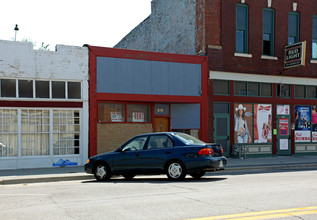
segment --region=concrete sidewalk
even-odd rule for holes
[[[49,168],[27,169],[0,170],[0,185],[17,184],[37,183],[42,182],[71,181],[69,180],[87,180],[94,179],[93,175],[85,174],[83,166],[79,166],[75,167],[55,167]],[[317,168],[317,156],[277,156],[273,157],[254,158],[242,159],[238,159],[228,158],[228,162],[224,172],[229,171],[249,170],[264,169],[272,169],[295,168]]]

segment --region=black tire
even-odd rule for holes
[[[199,179],[203,176],[204,176],[206,172],[204,171],[197,171],[199,172],[190,173],[190,177],[191,176],[195,179]]]
[[[98,163],[95,168],[94,171],[94,175],[97,181],[102,181],[109,180],[111,176],[111,172],[109,166],[105,163]]]
[[[187,173],[186,171],[186,167],[184,166],[182,162],[176,161],[172,161],[168,163],[166,167],[166,174],[169,179],[174,181],[183,180],[185,177]]]
[[[136,175],[130,174],[123,174],[125,175],[121,175],[127,180],[132,180],[135,176]]]

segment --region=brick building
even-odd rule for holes
[[[209,63],[208,102],[208,141],[220,142],[224,147],[226,154],[230,155],[232,146],[236,144],[246,146],[246,152],[248,156],[309,154],[317,154],[317,115],[316,111],[317,95],[317,0],[302,1],[298,0],[198,0],[152,0],[152,14],[119,42],[115,47],[152,51],[191,54],[199,55],[204,54],[208,56]],[[304,53],[303,64],[292,68],[284,68],[285,56],[285,47],[299,42],[305,42],[299,47]]]

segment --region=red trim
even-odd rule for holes
[[[272,104],[273,106],[272,111],[273,129],[277,129],[277,125],[276,120],[277,120],[276,113],[276,106],[279,104],[286,104],[290,105],[291,117],[291,124],[295,123],[294,120],[294,109],[296,105],[317,105],[317,100],[309,99],[295,99],[294,92],[295,86],[291,85],[291,98],[277,98],[277,84],[273,84],[273,97],[260,97],[238,96],[234,96],[234,83],[232,80],[230,83],[230,95],[217,95],[213,94],[212,102],[226,102],[230,103],[230,124],[234,126],[234,114],[231,113],[234,112],[234,103],[239,103],[262,104]],[[295,152],[294,130],[291,130],[291,151],[293,155]],[[276,155],[277,151],[277,140],[276,135],[273,135],[273,154]],[[230,145],[233,146],[234,144],[234,129],[230,128]]]
[[[200,138],[205,141],[207,141],[208,124],[208,98],[207,91],[208,69],[208,57],[191,55],[173,54],[140,51],[112,48],[108,48],[92,46],[88,46],[89,50],[89,74],[90,78],[89,85],[89,96],[90,100],[89,105],[90,110],[89,115],[90,115],[89,126],[89,155],[92,156],[97,154],[97,132],[98,110],[98,101],[111,102],[138,102],[136,103],[143,102],[149,102],[147,104],[152,103],[151,108],[152,108],[151,117],[153,125],[155,116],[154,111],[154,104],[159,103],[164,103],[168,104],[177,103],[199,103],[201,106],[201,119]],[[128,94],[98,93],[96,93],[96,71],[97,73],[96,61],[98,56],[101,57],[106,57],[130,59],[171,62],[186,63],[201,64],[202,70],[201,84],[202,86],[202,96],[178,96],[156,95]],[[170,123],[169,128],[170,130]]]
[[[52,107],[67,108],[81,108],[83,107],[83,103],[81,102],[58,102],[54,101],[50,102],[46,101],[0,101],[0,107],[27,107],[48,108]]]

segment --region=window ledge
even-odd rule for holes
[[[312,60],[309,62],[316,64],[317,64],[317,60]]]
[[[274,60],[278,60],[278,58],[274,56],[271,56],[263,55],[262,54],[261,59]]]
[[[234,53],[234,56],[241,57],[252,58],[252,54],[240,53]]]

